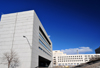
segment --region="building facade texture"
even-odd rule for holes
[[[96,50],[95,48],[95,53],[98,54],[100,54],[100,48],[99,46]]]
[[[7,65],[4,65],[2,62],[2,57],[4,53],[8,52],[12,49],[16,52],[19,58],[20,65],[16,68],[27,68],[44,67],[51,67],[52,65],[52,43],[44,28],[41,23],[36,14],[34,10],[30,10],[32,11],[17,12],[17,13],[4,14],[1,16],[0,27],[0,61],[1,65],[0,63],[0,68],[7,68]]]
[[[81,54],[69,55],[65,54],[59,50],[55,50],[57,51],[53,51],[53,66],[74,66],[84,63],[88,62],[90,59],[96,57],[94,58],[100,57],[100,54]]]

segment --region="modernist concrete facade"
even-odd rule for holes
[[[19,67],[16,68],[34,68],[39,66],[42,67],[46,67],[44,66],[51,67],[52,65],[52,43],[44,28],[41,23],[36,14],[34,10],[30,10],[32,11],[17,12],[17,13],[4,14],[1,16],[0,29],[0,61],[1,61],[3,54],[3,53],[8,52],[13,48],[13,49],[17,54],[19,58],[20,63]],[[0,63],[0,68],[7,68],[7,65],[1,64]],[[31,49],[30,47],[31,45]]]
[[[84,63],[88,62],[90,59],[90,58],[95,57],[100,57],[100,54],[81,54],[69,55],[65,54],[59,50],[55,50],[57,51],[53,51],[53,66],[74,66]]]
[[[96,50],[95,48],[95,53],[98,54],[100,54],[100,48],[99,46]]]

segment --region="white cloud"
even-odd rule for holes
[[[91,50],[90,47],[80,47],[78,48],[71,48],[63,50],[60,50],[63,52],[67,54],[77,54],[77,49],[79,53],[79,54],[88,52],[92,52],[92,48]]]
[[[50,38],[50,35],[47,36]]]

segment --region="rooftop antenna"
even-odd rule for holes
[[[77,54],[79,54],[79,53],[77,49]]]

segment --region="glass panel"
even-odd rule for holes
[[[39,38],[39,42],[50,52],[51,52],[41,40]]]
[[[46,46],[47,44],[50,49],[51,47],[50,46],[45,40],[40,33],[39,35],[41,38],[46,44]]]

